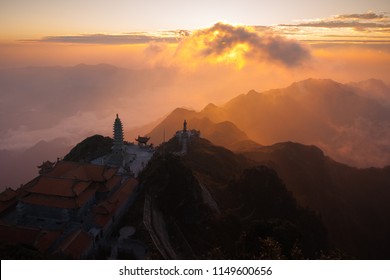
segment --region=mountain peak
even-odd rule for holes
[[[297,86],[314,87],[335,86],[341,86],[342,84],[331,79],[321,79],[309,78],[301,81],[295,82],[290,86],[299,85]]]
[[[196,111],[194,110],[182,107],[177,107],[179,108],[175,108],[172,112],[171,114],[178,114],[191,112],[191,113]]]
[[[220,107],[217,106],[213,103],[209,103],[207,106],[206,105],[202,111],[203,112],[207,112],[212,111]]]
[[[381,80],[380,79],[370,78],[371,79],[361,81],[359,82],[349,83],[349,85],[360,88],[360,89],[372,91],[389,91],[389,86]]]
[[[247,95],[259,94],[258,93],[258,92],[253,89],[250,89],[252,90],[248,91]]]

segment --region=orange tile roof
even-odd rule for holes
[[[120,180],[120,176],[115,175],[118,169],[104,166],[82,163],[59,161],[52,171],[47,174],[37,177],[26,184],[23,188],[23,201],[27,203],[40,204],[53,207],[70,208],[76,208],[89,200],[92,195],[99,189],[99,191],[110,191]],[[67,200],[64,198],[73,198],[73,200]],[[0,204],[0,212],[1,210],[1,202]]]
[[[71,170],[75,168],[80,164],[76,162],[65,161],[61,161],[56,164],[54,169],[50,171],[47,175],[49,176],[56,177],[60,177],[62,176]]]
[[[77,171],[81,172],[86,175],[89,179],[90,180],[101,182],[103,182],[107,179],[104,178],[104,172],[107,167],[99,165],[94,165],[90,164],[86,165],[83,165],[81,169]]]
[[[87,190],[87,189],[91,184],[93,182],[77,182],[73,185],[72,190],[75,195],[76,196],[80,196],[83,192]]]
[[[0,194],[0,214],[4,212],[15,205],[17,202],[17,200],[18,192],[12,189],[8,188]]]
[[[116,175],[117,168],[108,167],[90,164],[61,161],[56,165],[52,171],[45,175],[39,176],[27,184],[23,189],[27,193],[20,198],[23,202],[31,204],[70,209],[78,208],[88,201],[95,194],[97,190],[102,191],[109,191],[120,182],[121,177]],[[0,209],[1,212],[1,204]]]
[[[82,207],[85,203],[91,199],[94,195],[96,191],[96,186],[94,187],[88,188],[79,195],[78,196],[68,197],[51,195],[36,193],[31,193],[28,195],[20,198],[20,201],[29,204],[39,205],[58,208],[75,209]]]
[[[10,188],[5,189],[1,194],[0,192],[0,202],[2,202],[9,201],[13,199],[17,196],[17,192],[14,190]]]
[[[63,232],[58,230],[56,231],[51,231],[41,230],[41,231],[37,239],[36,241],[35,239],[34,247],[38,250],[43,253],[46,252],[61,235],[62,233]]]
[[[114,168],[86,163],[82,163],[66,161],[59,161],[51,171],[43,176],[47,177],[62,178],[73,179],[77,179],[83,181],[104,181],[104,179],[108,179],[114,175],[117,171],[117,168]],[[36,178],[32,180],[33,182]]]
[[[0,224],[0,240],[7,242],[11,244],[22,244],[33,245],[37,239],[39,235],[40,231],[39,229],[23,227],[10,226],[2,224]]]
[[[19,200],[27,204],[31,204],[44,206],[60,208],[71,209],[79,208],[79,206],[74,198],[59,197],[53,196],[49,196],[38,194],[31,194],[29,195],[24,197]]]
[[[90,248],[91,248],[93,242],[93,238],[89,234],[82,230],[78,230],[67,238],[64,241],[60,246],[58,250],[59,251],[63,252],[65,255],[70,256],[74,259],[80,259],[83,253]]]
[[[114,193],[110,198],[104,201],[98,205],[94,207],[92,211],[95,213],[94,219],[96,223],[100,226],[105,227],[112,217],[124,203],[126,203],[129,197],[133,193],[135,189],[138,184],[138,180],[134,179],[135,178],[130,178],[121,186],[119,190]]]
[[[72,179],[57,178],[53,178],[44,176],[42,176],[37,183],[28,189],[27,191],[31,193],[59,196],[68,197],[73,197],[77,196],[89,187],[90,182],[79,182]]]
[[[121,176],[115,175],[108,180],[106,184],[101,184],[101,185],[98,190],[98,191],[102,192],[106,192],[112,190],[121,180]]]
[[[117,171],[117,168],[106,168],[104,171],[103,175],[106,180],[107,180],[115,175]]]
[[[40,175],[36,177],[19,188],[18,190],[23,190],[23,192],[25,192],[30,188],[36,184],[42,176]]]
[[[60,161],[51,172],[50,172],[45,176],[52,177],[61,178],[76,179],[84,181],[95,181],[102,182],[110,178],[115,175],[118,169],[110,167],[100,165],[96,165],[87,163],[80,163],[64,161]]]
[[[40,230],[42,229],[23,227],[0,224],[0,240],[14,245],[21,244],[29,245],[35,247],[39,251],[43,253],[47,252],[47,251],[60,236],[63,232],[58,230],[54,231]]]

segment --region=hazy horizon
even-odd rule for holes
[[[42,0],[34,1],[4,1],[0,6],[0,123],[0,150],[28,149],[42,140],[49,142],[62,137],[71,145],[93,134],[111,135],[112,121],[118,112],[127,131],[154,122],[179,107],[202,110],[209,102],[221,106],[232,99],[251,90],[259,92],[287,87],[293,83],[311,78],[320,79],[331,79],[344,84],[375,78],[390,85],[390,7],[387,1],[331,1],[315,3],[306,0],[294,1],[274,1],[272,5],[259,1],[199,1],[190,5],[174,0],[163,3],[124,1],[113,3],[109,1],[91,1],[58,3]],[[388,127],[384,124],[382,130],[387,131]]]

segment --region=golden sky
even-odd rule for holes
[[[375,78],[390,84],[390,2],[386,0],[363,1],[359,0],[346,0],[310,1],[306,0],[284,1],[279,0],[269,1],[252,0],[198,1],[137,1],[121,0],[109,1],[87,0],[83,1],[3,0],[0,4],[0,69],[31,66],[61,66],[72,67],[79,64],[109,64],[129,69],[148,71],[159,81],[147,88],[141,88],[138,97],[131,97],[137,92],[123,92],[123,101],[120,106],[112,100],[104,99],[103,103],[107,110],[104,126],[110,127],[113,114],[119,111],[124,121],[130,124],[142,125],[158,118],[177,107],[183,106],[200,110],[210,102],[220,105],[232,98],[253,89],[260,91],[287,86],[293,82],[309,78],[329,78],[344,83]],[[73,126],[73,113],[64,112],[64,116],[70,118]],[[128,110],[135,102],[139,105],[133,110]],[[43,131],[36,130],[36,135],[45,135]],[[7,92],[0,92],[0,106],[3,96]],[[23,128],[15,128],[15,135],[20,135],[19,130]],[[25,135],[32,135],[31,129]],[[51,129],[48,134],[55,135]]]
[[[261,0],[200,0],[196,1],[182,0],[168,0],[164,1],[148,0],[141,1],[129,0],[86,0],[82,1],[74,0],[62,1],[40,0],[2,0],[0,4],[0,14],[1,38],[31,38],[39,36],[69,35],[85,33],[89,34],[102,33],[115,34],[138,31],[143,32],[151,32],[159,30],[174,30],[181,29],[192,30],[208,27],[216,22],[225,21],[233,24],[256,25],[263,25],[288,24],[295,20],[303,19],[324,18],[334,15],[362,13],[372,10],[379,12],[389,12],[389,4],[388,0],[333,0],[321,1],[299,0],[292,1],[280,0],[267,1]]]
[[[291,54],[294,44],[280,44],[291,49],[280,49],[278,55],[267,53],[267,47],[282,40],[298,41],[295,47],[302,46],[308,50],[315,44],[316,52],[307,51],[307,55],[317,54],[320,47],[325,51],[329,45],[364,45],[366,49],[387,52],[390,41],[390,3],[385,0],[363,1],[358,0],[330,1],[310,1],[306,0],[286,1],[279,0],[271,1],[239,0],[223,1],[180,1],[176,0],[162,1],[97,0],[75,1],[58,1],[38,0],[34,1],[12,0],[3,0],[0,4],[0,68],[36,65],[36,66],[59,65],[71,66],[80,63],[94,64],[105,63],[132,68],[141,68],[148,67],[157,60],[165,59],[165,63],[178,63],[178,57],[189,62],[186,53],[191,56],[200,49],[225,44],[227,40],[234,40],[221,51],[204,56],[210,63],[236,64],[240,69],[251,61],[302,65],[297,53]],[[174,57],[159,52],[159,58],[151,57],[151,49],[161,49],[173,51]],[[286,61],[288,55],[296,62]],[[238,37],[247,34],[248,38]],[[284,54],[283,60],[277,57]],[[150,54],[145,58],[145,53]]]

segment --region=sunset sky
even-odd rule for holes
[[[157,61],[163,64],[177,62],[178,58],[187,59],[189,50],[193,56],[195,44],[198,49],[205,47],[204,43],[212,38],[209,33],[199,38],[197,31],[206,30],[219,22],[229,25],[246,27],[260,38],[280,36],[298,41],[304,45],[311,45],[310,53],[316,57],[326,58],[340,52],[340,45],[354,44],[353,52],[364,45],[363,60],[371,56],[375,60],[375,53],[381,52],[388,57],[390,26],[390,2],[385,0],[364,1],[360,0],[328,1],[310,1],[306,0],[288,1],[277,0],[273,1],[238,0],[224,1],[181,1],[177,0],[161,1],[137,1],[125,0],[107,1],[103,0],[69,1],[55,1],[39,0],[35,1],[5,0],[0,3],[0,67],[61,65],[70,66],[82,63],[92,64],[107,63],[130,68],[146,68]],[[235,64],[240,68],[247,64],[248,57],[258,45],[249,45],[240,38],[222,51],[225,56],[211,57],[217,63]],[[150,49],[164,48],[164,54],[150,56]],[[329,53],[324,44],[337,44],[338,48]],[[231,30],[219,37],[224,41],[226,37],[238,35]],[[349,50],[347,60],[354,53]],[[188,53],[183,55],[184,44]],[[215,45],[221,43],[216,40]]]
[[[98,97],[92,102],[102,102],[106,109],[104,117],[102,112],[63,112],[62,126],[72,127],[82,115],[87,115],[85,126],[96,124],[95,114],[99,114],[103,124],[108,127],[114,113],[120,113],[125,122],[134,126],[148,123],[181,106],[199,110],[211,102],[220,105],[234,97],[253,89],[260,91],[287,86],[293,82],[309,78],[329,78],[343,83],[378,78],[390,85],[390,2],[386,0],[346,0],[310,1],[306,0],[286,1],[279,0],[269,1],[242,0],[208,1],[203,0],[195,1],[171,0],[167,1],[93,0],[78,1],[18,0],[1,0],[0,5],[0,69],[34,66],[56,66],[73,67],[80,64],[108,64],[128,69],[151,71],[157,81],[151,79],[148,87],[133,85],[121,97],[124,101],[119,105],[108,99]],[[5,136],[0,146],[7,147],[15,143],[15,137],[25,139],[32,135],[37,135],[32,141],[39,140],[40,135],[54,135],[61,124],[53,122],[46,130],[32,130],[27,126],[16,125],[12,129],[0,127]],[[6,106],[7,92],[0,89],[0,106]],[[36,112],[36,106],[26,105],[29,110]],[[136,102],[138,107],[128,110]],[[30,88],[31,92],[43,90]],[[61,93],[63,88],[53,89]],[[115,85],[115,90],[122,85]]]
[[[234,0],[215,1],[211,0],[188,1],[184,0],[151,1],[119,0],[70,0],[64,1],[42,0],[0,0],[0,172],[0,177],[11,176],[3,185],[17,185],[31,178],[37,164],[45,160],[55,160],[40,152],[29,160],[23,156],[23,162],[31,162],[28,175],[17,180],[5,171],[4,166],[20,166],[20,162],[9,165],[15,156],[42,141],[52,141],[58,150],[71,147],[87,137],[96,134],[112,136],[112,124],[117,112],[124,125],[126,140],[131,141],[139,134],[146,134],[161,120],[176,108],[181,107],[200,111],[211,102],[221,107],[232,99],[251,90],[259,92],[287,87],[293,83],[311,78],[318,79],[331,79],[341,83],[359,82],[374,78],[390,85],[390,0],[329,0],[325,1],[299,0],[292,1]],[[294,141],[294,135],[277,141]],[[263,133],[273,134],[271,130]],[[352,126],[347,131],[356,129]]]
[[[291,1],[279,0],[270,1],[242,0],[210,1],[204,0],[194,1],[172,0],[165,1],[101,0],[91,0],[79,1],[75,0],[63,1],[37,0],[2,0],[0,10],[1,36],[3,40],[38,38],[42,36],[69,35],[91,33],[103,33],[114,34],[138,31],[148,31],[185,29],[189,30],[205,28],[219,21],[225,21],[232,24],[261,25],[289,24],[295,20],[325,18],[333,15],[363,13],[370,10],[378,12],[388,12],[390,3],[386,0],[341,0],[316,1],[302,0]]]

